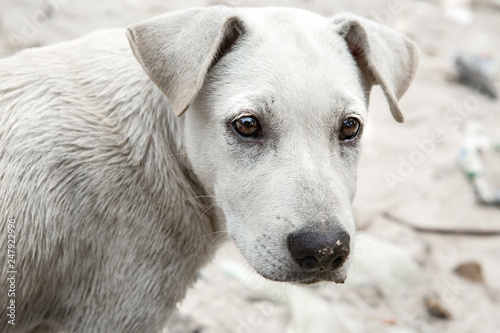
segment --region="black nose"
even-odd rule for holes
[[[333,228],[327,231],[323,230],[317,231],[309,227],[306,227],[291,233],[287,237],[287,244],[290,252],[295,260],[303,270],[307,272],[326,271],[332,271],[341,267],[347,259],[350,251],[350,236],[343,230],[339,228]]]

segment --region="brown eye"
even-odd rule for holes
[[[254,138],[259,136],[260,135],[260,131],[261,129],[258,121],[255,117],[251,116],[246,116],[239,118],[233,122],[234,129],[235,129],[237,133],[244,137],[250,137]]]
[[[339,135],[339,139],[342,141],[350,141],[356,138],[359,133],[361,126],[359,120],[355,118],[351,117],[345,119],[342,125]]]

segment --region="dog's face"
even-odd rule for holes
[[[246,36],[212,68],[199,95],[185,115],[188,154],[195,170],[205,184],[209,184],[226,217],[228,231],[242,252],[258,273],[272,280],[314,282],[320,280],[342,281],[345,276],[345,269],[329,269],[338,255],[346,268],[349,251],[343,247],[353,248],[354,243],[354,223],[351,211],[351,203],[355,191],[356,165],[360,149],[362,129],[366,116],[366,101],[361,81],[358,67],[339,36],[336,44],[325,18],[321,29],[318,22],[283,18],[287,24],[278,25],[272,30],[266,23],[280,17],[262,15],[252,26],[247,19]],[[320,240],[303,257],[318,257],[319,269],[304,270],[289,248],[289,235],[304,229],[303,237],[308,237],[311,232],[332,234],[332,238]],[[315,253],[324,249],[335,252],[331,255]],[[342,245],[334,244],[343,237]]]
[[[406,60],[406,87],[400,88],[401,83],[380,82],[380,69],[369,62],[375,46],[361,24],[352,17],[324,18],[305,11],[286,9],[218,9],[203,10],[221,11],[222,21],[214,33],[217,46],[212,53],[201,83],[194,82],[198,87],[188,103],[174,101],[181,92],[165,87],[165,78],[157,78],[137,40],[141,36],[137,28],[131,32],[131,43],[135,53],[152,78],[170,99],[174,110],[180,114],[190,105],[184,116],[186,150],[194,171],[207,189],[212,192],[226,219],[227,229],[243,254],[258,273],[271,280],[310,283],[321,281],[343,282],[346,277],[350,255],[354,246],[355,230],[351,207],[356,185],[356,169],[367,112],[369,90],[374,83],[387,84],[386,94],[402,95],[413,75],[415,59]],[[390,106],[396,117],[401,117],[396,104]],[[397,35],[406,46],[410,42]],[[389,91],[395,87],[403,92]],[[147,51],[159,53],[165,50]]]

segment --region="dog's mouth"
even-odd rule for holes
[[[321,282],[334,282],[337,284],[344,284],[347,278],[347,276],[345,276],[341,277],[332,279],[327,279],[313,278],[300,281],[297,281],[296,283],[309,285]]]
[[[276,272],[276,274],[268,273],[262,273],[257,271],[260,275],[269,280],[277,282],[285,282],[304,285],[309,285],[321,282],[333,282],[337,284],[344,284],[347,278],[347,274],[339,272],[332,272],[315,274],[299,273],[281,273]]]
[[[267,279],[276,282],[286,282],[295,284],[308,285],[324,282],[333,282],[337,284],[345,284],[350,265],[350,249],[353,244],[348,233],[342,228],[334,226],[330,228],[303,228],[291,233],[287,233],[285,237],[274,237],[264,234],[256,237],[250,242],[236,232],[230,234],[240,252],[256,273]]]

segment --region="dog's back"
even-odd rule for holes
[[[123,30],[96,33],[76,41],[39,49],[28,50],[0,62],[0,203],[2,258],[7,258],[7,220],[15,219],[16,240],[15,249],[15,297],[9,298],[5,291],[0,294],[2,319],[11,298],[15,300],[16,326],[9,325],[6,320],[0,321],[0,332],[28,331],[43,321],[64,323],[70,332],[75,327],[88,327],[88,332],[106,331],[137,332],[152,324],[161,325],[165,317],[165,309],[171,309],[184,293],[184,286],[171,285],[180,281],[186,284],[191,282],[199,265],[206,260],[203,242],[197,241],[209,231],[208,224],[197,224],[188,235],[177,232],[183,224],[195,219],[200,207],[185,207],[197,204],[187,199],[200,194],[192,192],[192,175],[182,168],[185,155],[179,154],[180,140],[176,122],[165,97],[153,84],[133,57]],[[128,322],[118,317],[124,303],[145,322]],[[170,254],[178,252],[190,243],[191,258],[178,258]],[[149,299],[146,290],[159,287],[156,299]],[[9,280],[1,279],[0,290],[9,290]],[[7,266],[2,264],[2,277],[6,276]],[[171,234],[179,236],[173,244]]]

